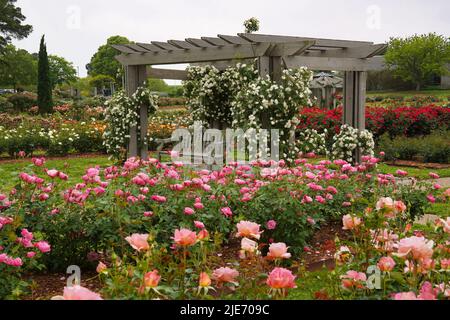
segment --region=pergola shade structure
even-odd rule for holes
[[[375,44],[371,42],[325,39],[275,35],[253,34],[244,33],[236,36],[228,35],[219,35],[215,37],[188,38],[184,40],[171,40],[164,42],[141,43],[122,45],[113,45],[121,54],[115,58],[125,67],[125,88],[128,95],[132,95],[141,84],[149,77],[167,79],[185,80],[188,72],[177,70],[155,69],[147,66],[170,64],[212,64],[221,70],[239,61],[251,59],[258,59],[258,69],[261,77],[269,75],[273,81],[280,81],[282,70],[302,67],[306,67],[312,70],[333,71],[345,71],[344,92],[344,117],[343,122],[359,129],[364,129],[365,98],[367,71],[372,70],[382,70],[384,66],[384,60],[382,56],[386,50],[387,44]],[[144,142],[148,123],[146,106],[141,106],[141,132],[137,132],[137,128],[131,128],[129,151],[130,156],[140,156],[145,160],[148,156],[148,146],[144,144],[138,147],[137,140],[138,133]]]

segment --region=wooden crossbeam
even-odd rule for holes
[[[136,51],[137,52],[142,52],[140,53],[147,52],[152,52],[152,51],[148,49],[143,47],[136,44],[127,44],[126,46],[131,49]]]
[[[183,70],[176,70],[164,69],[148,67],[147,69],[147,73],[149,77],[156,79],[178,80],[186,80],[187,78],[187,71]]]
[[[292,56],[290,57],[284,57],[283,60],[287,69],[296,68],[304,66],[312,70],[337,71],[370,71],[383,70],[385,67],[384,57],[375,57],[368,59],[344,58],[335,58],[300,56]]]
[[[234,60],[254,58],[262,56],[265,54],[270,46],[270,43],[261,43],[257,44],[240,45],[236,47],[228,45],[228,46],[221,47],[185,50],[177,50],[155,53],[145,53],[125,54],[116,56],[116,59],[124,65],[145,65],[168,64],[184,63],[203,62],[227,60]]]
[[[387,48],[387,44],[375,44],[377,45],[372,45],[342,49],[337,49],[307,53],[307,56],[314,57],[326,57],[347,58],[356,58],[365,59],[370,58],[383,53]]]
[[[219,33],[218,37],[223,40],[229,43],[229,44],[238,45],[248,44],[252,42],[250,42],[240,37],[236,36],[224,35],[220,35]]]
[[[342,48],[357,47],[374,44],[371,42],[343,40],[325,39],[317,38],[299,37],[287,36],[269,35],[259,34],[239,33],[238,35],[244,39],[249,41],[258,43],[261,42],[265,42],[278,43],[282,42],[303,41],[316,41],[316,45],[321,47],[328,48]]]
[[[205,40],[193,38],[187,38],[186,41],[187,42],[192,44],[200,48],[207,48],[216,47],[216,46],[211,44],[211,43],[205,41]]]
[[[153,52],[158,52],[163,51],[162,49],[152,44],[144,43],[135,43],[139,46],[142,47],[147,50]]]
[[[168,43],[180,49],[184,49],[185,50],[198,48],[198,47],[188,42],[179,40],[168,40]]]
[[[164,50],[171,51],[173,51],[180,50],[180,49],[166,42],[152,41],[151,43],[156,46]]]
[[[266,53],[267,56],[287,56],[300,55],[314,45],[315,45],[315,41],[300,41],[298,42],[297,42],[273,44]]]
[[[215,46],[226,46],[230,44],[228,42],[224,40],[219,38],[209,37],[201,37],[201,39]]]
[[[137,53],[137,51],[129,48],[128,46],[124,45],[111,45],[112,47],[121,52],[126,54],[130,54]]]

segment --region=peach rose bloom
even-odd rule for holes
[[[211,280],[208,274],[204,272],[203,271],[200,275],[199,282],[199,287],[206,288],[210,286],[211,284]]]
[[[296,278],[292,273],[291,271],[283,268],[275,268],[269,275],[266,284],[273,289],[281,289],[296,288],[295,280]]]
[[[183,229],[176,230],[173,238],[176,245],[180,246],[185,247],[191,246],[195,244],[197,240],[197,236],[196,233],[188,229],[183,228]]]
[[[401,239],[398,244],[398,248],[397,255],[402,258],[406,258],[410,253],[414,259],[419,260],[426,260],[432,258],[433,252],[434,242],[430,240],[427,240],[423,237],[419,237],[413,236],[413,237]]]
[[[379,261],[377,265],[380,270],[384,272],[391,272],[394,268],[396,264],[394,260],[390,257],[382,257]]]
[[[289,253],[288,252],[288,248],[285,243],[272,243],[269,247],[269,251],[267,255],[268,258],[273,260],[280,259],[287,259],[291,258],[291,254]]]
[[[69,287],[65,287],[64,290],[63,296],[61,300],[103,300],[100,295],[96,293],[91,291],[88,289],[78,285],[74,285],[76,286]],[[59,299],[54,299],[57,300]]]
[[[152,288],[156,288],[158,285],[161,279],[161,275],[160,277],[157,270],[154,270],[151,272],[146,273],[144,277],[144,281],[145,287]]]
[[[262,232],[260,230],[260,225],[252,222],[246,221],[242,221],[237,224],[238,234],[237,232],[237,237],[241,237],[252,238],[258,240],[260,239],[260,235]]]
[[[247,238],[243,238],[241,242],[241,248],[243,251],[252,253],[256,251],[257,251],[258,246],[257,242],[254,241]]]
[[[99,262],[99,263],[96,269],[97,273],[101,273],[106,270],[107,270],[107,266],[102,262]]]
[[[362,221],[361,219],[357,217],[352,217],[351,215],[347,215],[343,217],[343,230],[352,230],[356,228],[360,225],[361,225]]]
[[[394,209],[394,201],[392,198],[388,197],[382,197],[384,198],[380,198],[376,205],[376,209],[379,211],[383,209]]]
[[[341,276],[342,282],[342,286],[345,288],[354,288],[352,287],[361,288],[365,288],[364,284],[367,280],[367,278],[366,274],[362,273],[353,270],[349,270],[345,275]]]
[[[213,279],[219,282],[226,283],[232,283],[237,284],[236,279],[239,275],[238,271],[227,267],[223,267],[218,269],[214,270],[213,275],[212,274]]]
[[[145,251],[149,250],[150,247],[148,241],[149,235],[147,234],[134,234],[130,236],[125,238],[125,239],[130,245],[132,247],[136,250],[140,252],[141,251]]]
[[[450,216],[449,218],[448,216],[446,220],[442,219],[438,220],[437,224],[438,226],[442,226],[444,231],[444,232],[449,233],[450,233]]]

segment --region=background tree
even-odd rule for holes
[[[56,55],[48,55],[49,67],[49,71],[51,84],[53,89],[58,85],[74,83],[77,79],[77,72],[75,68],[72,63],[68,61],[64,58]]]
[[[157,92],[162,92],[169,93],[170,89],[170,87],[165,81],[161,79],[157,79],[149,78],[147,81],[148,88],[152,91]]]
[[[450,43],[449,38],[433,33],[426,35],[416,35],[406,38],[391,38],[388,50],[385,56],[385,59],[389,69],[393,71],[394,75],[401,78],[406,81],[410,81],[414,82],[416,86],[416,90],[420,91],[422,87],[431,76],[436,75],[442,76],[448,73],[446,64],[450,62]]]
[[[22,13],[20,8],[15,6],[16,0],[0,0],[0,56],[5,52],[6,46],[10,43],[13,38],[18,39],[22,39],[28,36],[32,31],[32,25],[23,25],[22,23],[26,18]]]
[[[15,90],[19,86],[36,85],[37,77],[37,62],[33,55],[22,49],[18,49],[12,45],[8,45],[4,48],[4,52],[3,56],[4,62],[0,64],[0,85],[5,86],[12,86]]]
[[[51,113],[53,108],[52,95],[52,85],[50,77],[49,62],[46,47],[45,40],[45,36],[42,36],[40,44],[39,56],[38,67],[38,101],[39,113],[44,114]]]
[[[113,36],[108,39],[106,44],[99,47],[98,50],[91,59],[90,63],[87,65],[88,75],[92,76],[105,75],[109,76],[114,78],[117,86],[121,86],[122,82],[121,64],[113,57],[119,54],[117,50],[111,47],[111,45],[116,44],[127,44],[131,43],[126,37],[118,36]]]
[[[249,19],[245,21],[244,20],[245,33],[249,33],[258,32],[260,28],[260,23],[258,19],[254,17],[253,17]]]

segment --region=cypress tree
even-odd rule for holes
[[[47,114],[53,112],[52,88],[49,71],[49,64],[46,46],[45,41],[45,34],[41,40],[39,53],[38,68],[38,106],[40,114]]]

